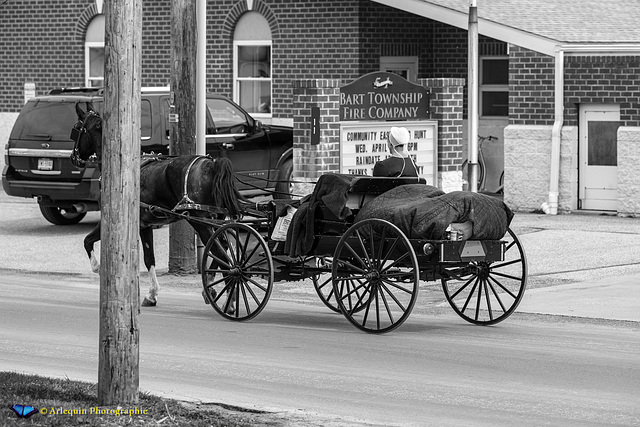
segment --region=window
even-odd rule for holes
[[[141,100],[141,138],[143,141],[151,139],[152,129],[152,121],[151,104],[149,100]]]
[[[493,117],[508,116],[508,108],[509,104],[508,95],[509,61],[508,57],[480,57],[480,83],[479,87],[480,91],[480,116],[487,117]]]
[[[85,85],[89,87],[99,87],[104,85],[104,75],[105,55],[104,42],[105,20],[104,15],[96,15],[87,27],[85,42]]]
[[[380,71],[395,73],[410,81],[416,82],[418,72],[418,56],[380,56]]]
[[[207,117],[207,135],[220,134],[241,134],[249,132],[249,126],[245,114],[233,104],[222,99],[208,98],[206,102],[209,113]]]
[[[271,117],[271,95],[272,89],[271,56],[271,31],[268,23],[262,15],[256,12],[248,12],[243,15],[238,22],[234,34],[234,100],[243,108],[255,117]]]

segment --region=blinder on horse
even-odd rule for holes
[[[78,168],[84,168],[89,161],[97,161],[97,154],[94,153],[86,158],[88,159],[82,159],[80,152],[80,140],[83,134],[87,134],[87,122],[91,116],[99,117],[98,113],[90,109],[83,120],[78,120],[74,125],[71,131],[70,139],[74,141],[74,146],[70,158],[72,164]]]

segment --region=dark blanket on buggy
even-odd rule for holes
[[[503,237],[513,217],[513,212],[499,199],[485,194],[460,191],[445,193],[435,187],[424,184],[411,184],[399,186],[381,194],[365,204],[357,213],[353,223],[369,218],[385,219],[398,227],[409,238],[439,240],[445,239],[445,230],[452,223],[461,223],[470,220],[473,224],[473,239],[483,240],[487,239],[496,240]],[[314,242],[314,214],[321,203],[334,214],[337,219],[344,220],[353,214],[347,203],[352,181],[361,176],[338,174],[325,174],[320,177],[312,194],[307,196],[302,200],[288,230],[284,251],[293,257],[309,254]]]
[[[370,218],[384,219],[397,226],[409,239],[421,239],[440,240],[445,239],[445,230],[452,223],[472,222],[473,232],[471,238],[477,240],[497,240],[502,238],[505,234],[513,217],[513,212],[502,200],[486,194],[461,191],[446,193],[432,186],[416,184],[399,186],[380,195],[363,206],[355,217],[354,222]]]
[[[346,219],[352,212],[347,206],[348,193],[351,183],[355,176],[340,174],[324,174],[319,179],[312,193],[301,200],[300,205],[293,218],[287,233],[284,251],[292,257],[309,254],[314,241],[314,229],[315,211],[322,203],[340,220]]]

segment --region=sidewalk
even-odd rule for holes
[[[512,227],[523,243],[527,255],[529,286],[517,311],[521,312],[640,322],[640,219],[590,214],[575,214],[554,216],[520,213],[516,213]]]

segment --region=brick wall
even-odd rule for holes
[[[293,92],[294,140],[294,176],[306,182],[315,182],[320,175],[329,172],[339,173],[339,158],[340,129],[339,122],[340,92],[341,81],[337,79],[307,79],[294,81],[292,86]],[[318,107],[320,111],[320,141],[318,145],[311,145],[311,125],[310,120],[312,107]]]
[[[63,87],[83,86],[85,73],[84,38],[86,27],[97,12],[94,0],[52,0],[44,2],[18,2],[10,1],[0,6],[0,51],[3,59],[0,63],[0,94],[0,111],[13,112],[19,111],[23,103],[23,88],[25,82],[34,82],[36,86],[36,95],[42,95],[54,88]],[[169,81],[169,70],[170,40],[169,27],[170,11],[168,2],[159,0],[145,0],[143,7],[143,17],[142,82],[143,86],[154,86],[167,85]]]
[[[465,80],[460,78],[456,79],[443,79],[420,79],[418,83],[431,90],[431,118],[438,121],[438,172],[458,171],[462,165],[461,141],[463,120],[462,113],[462,107],[463,101],[462,96]]]
[[[638,84],[640,77],[640,56],[565,56],[564,65],[565,70],[564,83],[564,125],[577,126],[579,103],[619,104],[621,108],[621,121],[624,126],[640,126],[640,91]],[[510,103],[509,122],[513,125],[552,125],[554,121],[554,92],[555,58],[512,45],[510,49],[510,66],[509,99]]]
[[[291,118],[292,81],[299,79],[338,78],[348,80],[379,69],[379,56],[419,56],[420,78],[466,77],[467,36],[466,31],[366,0],[326,0],[311,2],[304,0],[254,0],[254,9],[263,15],[271,26],[273,41],[273,117]],[[47,2],[24,2],[10,1],[0,6],[0,54],[3,59],[0,63],[0,94],[0,112],[17,112],[22,105],[24,82],[36,82],[37,94],[43,94],[53,88],[64,86],[80,86],[84,84],[84,33],[86,26],[97,12],[94,0],[52,0]],[[246,1],[238,0],[209,0],[207,6],[207,87],[210,92],[228,96],[232,95],[233,30],[240,16],[247,11]],[[169,83],[170,63],[170,28],[171,4],[165,0],[144,0],[143,8],[142,86],[164,86]],[[480,45],[493,41],[481,36]]]
[[[431,77],[431,71],[433,64],[432,42],[434,37],[434,21],[393,8],[368,1],[362,1],[359,18],[360,22],[359,47],[360,55],[360,67],[357,75],[361,75],[380,70],[379,56],[418,56],[420,77]]]
[[[20,2],[10,1],[0,5],[0,95],[0,111],[17,112],[23,104],[24,98],[23,88],[25,82],[35,82],[37,94],[42,94],[54,87],[77,85],[83,84],[84,68],[84,56],[83,43],[75,39],[76,20],[82,15],[82,11],[95,3],[89,0],[52,0],[44,2]]]
[[[578,104],[583,103],[607,103],[620,105],[620,118],[623,126],[640,126],[640,56],[570,56],[565,58],[565,123],[569,125],[577,125],[578,115]]]
[[[513,125],[553,125],[554,119],[554,86],[555,62],[554,57],[545,55],[516,46],[510,45],[509,84],[509,122]]]

